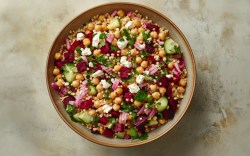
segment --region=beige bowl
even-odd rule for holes
[[[49,52],[47,61],[46,72],[47,86],[50,97],[56,110],[66,124],[70,127],[77,133],[81,136],[91,141],[102,145],[114,147],[128,147],[140,145],[150,142],[162,136],[172,129],[178,122],[182,117],[186,111],[189,105],[192,98],[195,86],[196,75],[196,71],[194,57],[190,46],[188,42],[183,34],[175,24],[169,19],[160,13],[148,7],[141,5],[130,3],[111,3],[98,6],[93,8],[86,11],[75,18],[63,28],[53,43]],[[52,73],[54,66],[54,54],[59,50],[61,45],[64,44],[66,38],[71,30],[75,30],[79,28],[82,24],[90,20],[93,16],[105,13],[110,12],[117,9],[130,10],[138,10],[143,16],[147,16],[155,22],[161,26],[165,27],[169,29],[170,35],[180,46],[184,54],[184,58],[188,72],[187,82],[187,86],[184,98],[181,102],[180,108],[177,111],[173,120],[171,120],[166,124],[149,133],[148,139],[143,141],[138,140],[130,141],[132,140],[114,139],[110,139],[105,137],[101,135],[96,135],[91,133],[88,129],[81,125],[72,121],[67,114],[63,105],[56,91],[52,88],[50,84],[54,81],[54,77]]]

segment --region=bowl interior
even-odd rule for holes
[[[108,146],[119,147],[127,147],[139,145],[149,142],[163,135],[169,131],[181,118],[185,112],[189,105],[194,91],[196,75],[194,57],[191,49],[187,41],[184,36],[181,32],[169,19],[165,17],[161,14],[147,7],[141,5],[128,3],[111,3],[100,6],[98,6],[87,11],[78,16],[69,23],[63,29],[59,34],[55,40],[52,46],[48,56],[46,72],[47,81],[47,85],[50,96],[55,108],[64,121],[76,132],[80,135],[87,139],[96,143]],[[66,38],[69,34],[70,30],[74,30],[78,29],[81,25],[89,21],[93,16],[103,14],[118,9],[122,9],[126,11],[133,10],[138,10],[143,16],[147,16],[155,22],[164,27],[168,29],[172,38],[179,44],[184,54],[184,58],[188,72],[187,82],[187,86],[184,98],[181,102],[181,105],[179,109],[176,113],[174,119],[170,121],[166,124],[158,128],[150,133],[148,139],[143,141],[136,140],[134,141],[129,140],[113,139],[106,138],[100,135],[93,134],[87,129],[81,125],[76,123],[72,122],[67,114],[63,105],[59,98],[58,94],[53,90],[50,85],[53,81],[54,77],[53,78],[52,72],[54,65],[54,54],[59,51],[61,44],[64,44]]]

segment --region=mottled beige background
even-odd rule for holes
[[[190,43],[196,59],[198,80],[194,98],[188,111],[179,124],[167,135],[147,145],[128,149],[118,149],[100,146],[81,138],[64,123],[53,107],[47,92],[45,82],[45,62],[51,43],[63,26],[74,17],[89,8],[109,1],[105,0],[92,1],[82,0],[69,1],[63,0],[54,1],[46,0],[38,0],[34,1],[28,0],[17,1],[11,0],[0,0],[0,104],[0,155],[44,156],[57,155],[116,156],[149,156],[153,155],[158,156],[168,155],[183,156],[235,155],[242,156],[249,155],[250,133],[250,42],[250,0],[244,0],[157,0],[141,0],[136,2],[151,7],[163,13],[176,23],[186,36]]]

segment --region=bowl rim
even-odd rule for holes
[[[194,55],[189,43],[184,35],[181,31],[168,17],[154,9],[150,7],[141,4],[129,2],[111,2],[109,3],[105,3],[97,5],[86,10],[82,12],[65,25],[56,36],[56,37],[50,47],[49,52],[47,57],[45,73],[46,80],[46,84],[49,95],[54,107],[59,115],[67,125],[79,135],[84,138],[92,142],[102,145],[110,147],[117,147],[121,148],[132,147],[141,145],[154,141],[167,133],[175,127],[178,122],[182,119],[190,104],[194,93],[196,82],[196,67]],[[131,142],[127,144],[121,144],[123,145],[113,143],[112,142],[104,142],[96,140],[91,137],[87,135],[83,135],[76,127],[72,125],[70,121],[64,117],[64,115],[60,113],[59,109],[57,107],[54,99],[51,92],[50,87],[48,74],[49,64],[50,55],[52,51],[52,49],[58,37],[68,25],[69,25],[76,19],[86,12],[99,8],[103,6],[113,5],[117,5],[115,4],[123,4],[140,7],[149,10],[153,12],[167,21],[174,27],[181,37],[185,43],[186,45],[191,58],[193,71],[192,74],[193,78],[192,82],[193,86],[191,88],[190,96],[185,107],[180,115],[180,117],[174,122],[172,124],[169,129],[160,134],[157,135],[153,138],[141,141],[133,142]]]

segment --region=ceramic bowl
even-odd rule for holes
[[[116,147],[130,147],[144,144],[152,141],[162,136],[171,130],[179,121],[183,116],[189,106],[190,102],[192,98],[195,87],[196,75],[195,60],[190,46],[188,42],[183,34],[180,30],[170,19],[159,12],[149,7],[137,4],[129,3],[110,3],[95,7],[84,12],[75,18],[64,27],[60,32],[54,41],[49,52],[47,61],[46,72],[47,86],[50,97],[55,108],[58,113],[67,125],[82,137],[87,139],[95,143],[107,146]],[[54,77],[52,73],[54,66],[54,54],[59,51],[61,45],[64,44],[65,40],[69,34],[70,30],[75,30],[79,28],[82,24],[90,20],[94,15],[103,14],[111,11],[121,9],[126,11],[131,10],[138,10],[143,16],[147,16],[162,27],[168,28],[170,37],[174,39],[180,46],[183,52],[187,70],[188,71],[187,82],[187,86],[184,98],[181,102],[180,107],[176,113],[174,119],[169,121],[164,125],[149,133],[149,136],[147,140],[141,141],[137,139],[133,141],[129,140],[119,139],[110,139],[105,137],[101,135],[97,135],[93,134],[86,128],[78,123],[72,122],[70,118],[67,114],[63,105],[56,91],[52,88],[50,84],[54,81]]]

